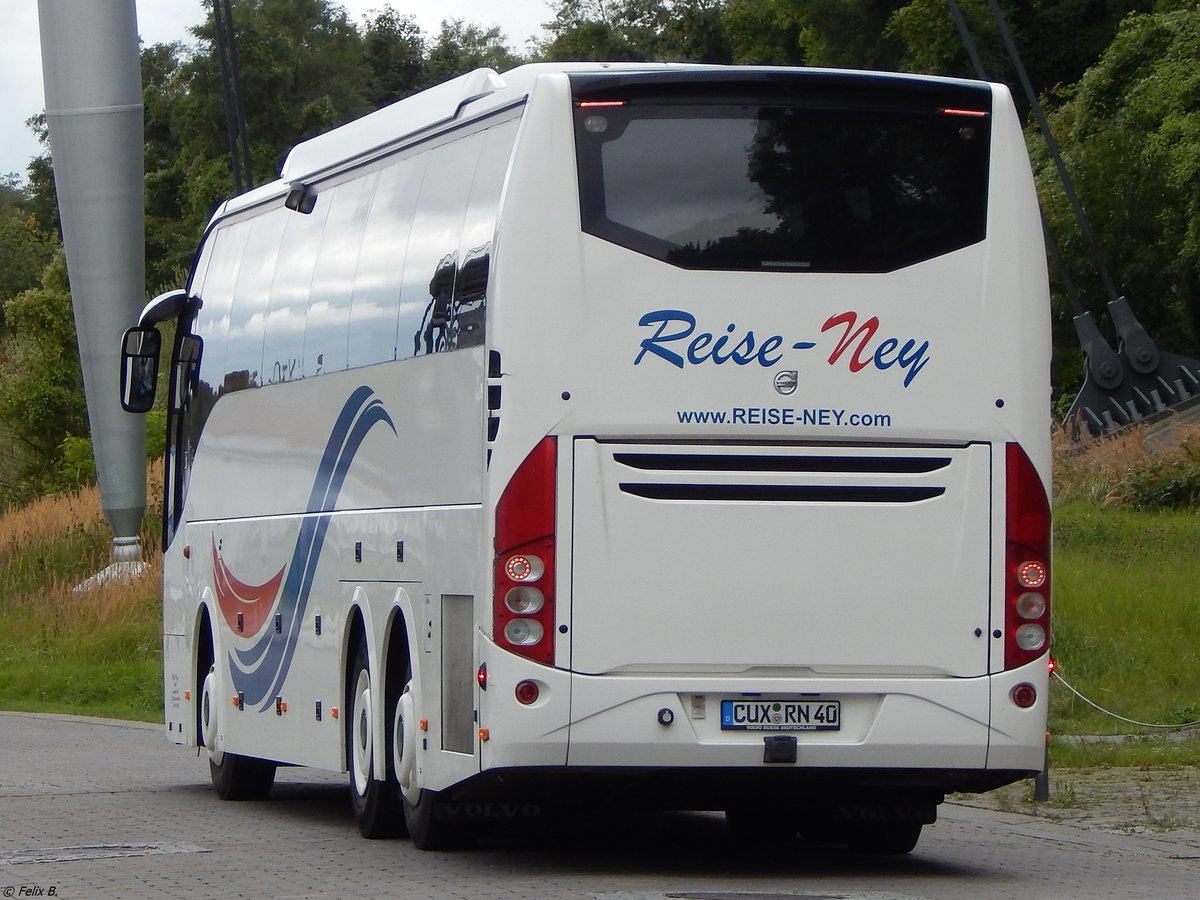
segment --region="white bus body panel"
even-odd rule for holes
[[[681,671],[750,674],[762,669],[791,669],[799,675],[867,674],[977,676],[987,673],[990,575],[990,447],[983,445],[954,448],[711,446],[601,443],[582,439],[575,441],[574,546],[572,581],[573,669],[586,674]],[[847,499],[738,501],[721,498],[746,488],[759,488],[765,496],[830,488]],[[766,471],[706,471],[705,463],[762,464]],[[674,500],[637,495],[673,490],[715,498]],[[771,466],[809,462],[817,471],[772,471]],[[832,473],[819,468],[830,461],[868,470]],[[889,503],[890,491],[913,491],[918,500]],[[677,459],[683,470],[632,468]],[[909,463],[936,468],[927,472],[904,472]],[[862,492],[876,490],[880,499],[863,501]]]
[[[469,752],[440,753],[445,722],[441,712],[442,666],[433,654],[442,646],[442,613],[446,598],[483,598],[482,486],[483,349],[411,360],[402,367],[382,366],[233,393],[217,404],[205,427],[191,474],[193,484],[220,484],[221,490],[190,491],[182,529],[168,552],[168,575],[169,586],[165,606],[168,684],[190,684],[196,644],[170,632],[194,633],[198,601],[207,609],[214,637],[224,745],[243,755],[335,770],[344,770],[344,671],[350,617],[361,614],[376,667],[394,609],[403,614],[414,649],[413,666],[430,731],[423,778],[438,788],[478,771],[472,720]],[[171,736],[195,744],[194,712],[173,712],[167,699]],[[346,414],[354,395],[361,411],[375,406],[387,415],[370,424]],[[436,379],[446,404],[431,407],[429,379]],[[468,659],[459,665],[474,670],[474,626],[470,626]],[[385,759],[384,730],[377,729],[376,759]],[[257,603],[245,588],[272,585]],[[261,402],[268,397],[278,414],[263,416]],[[319,500],[315,488],[324,472],[331,475]],[[382,692],[376,692],[377,722],[384,719]],[[406,498],[404,508],[385,505],[396,497]],[[293,573],[306,569],[309,575],[293,582]]]

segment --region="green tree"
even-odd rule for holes
[[[14,174],[0,178],[0,324],[3,324],[2,309],[4,303],[15,296],[40,284],[42,273],[54,254],[57,244],[56,237],[43,231],[31,210],[31,201]]]
[[[142,50],[141,58],[144,116],[144,157],[146,276],[151,295],[180,284],[182,273],[191,262],[198,233],[186,201],[188,194],[179,138],[174,125],[175,108],[186,92],[179,71],[188,51],[181,43],[153,45]]]
[[[1195,356],[1200,330],[1200,120],[1200,10],[1194,2],[1169,11],[1136,15],[1125,19],[1111,45],[1068,94],[1068,100],[1053,112],[1052,123],[1086,210],[1114,278],[1147,329],[1166,349]],[[1068,265],[1087,298],[1105,298],[1054,168],[1036,135],[1029,136],[1046,216],[1060,240]],[[1093,299],[1087,304],[1099,313],[1102,304]]]
[[[899,69],[903,55],[903,44],[887,30],[888,23],[895,12],[906,5],[905,0],[789,0],[800,28],[799,40],[808,64],[819,66],[878,69]]]
[[[16,295],[4,305],[9,332],[0,353],[0,421],[13,438],[15,458],[8,468],[15,473],[0,488],[5,502],[24,501],[62,484],[61,464],[65,439],[87,435],[86,410],[64,256],[59,252],[45,270],[41,286]]]
[[[426,86],[439,83],[471,70],[482,67],[503,71],[519,64],[521,60],[506,44],[506,35],[497,27],[486,28],[457,19],[442,22],[441,31],[430,47],[426,64]]]
[[[547,28],[552,37],[538,48],[539,57],[546,60],[573,61],[662,61],[731,62],[734,55],[726,33],[723,0],[563,0]]]
[[[362,29],[362,37],[366,62],[370,68],[371,80],[366,97],[372,106],[381,106],[408,95],[419,89],[426,80],[425,40],[413,17],[397,13],[389,4],[381,11],[374,11],[366,20]]]
[[[29,201],[29,210],[34,217],[40,230],[46,233],[61,235],[61,223],[58,210],[45,114],[41,113],[27,120],[26,126],[35,133],[43,150],[41,154],[31,160],[27,167],[27,186],[26,191]]]
[[[240,71],[241,93],[255,184],[273,180],[288,149],[295,143],[368,112],[371,71],[364,58],[362,38],[342,9],[325,0],[233,0],[232,13]],[[189,230],[196,237],[215,204],[233,191],[211,4],[205,0],[210,13],[204,23],[192,30],[201,47],[179,66],[169,126],[178,148],[175,168],[182,177],[181,187]]]
[[[1001,0],[999,4],[1035,89],[1041,94],[1075,83],[1110,44],[1122,19],[1131,13],[1147,11],[1153,4],[1151,0]],[[904,70],[977,78],[945,0],[909,0],[889,18],[885,31],[904,45],[899,64]],[[989,78],[1018,87],[1016,69],[1003,42],[988,0],[957,0]]]
[[[800,41],[801,24],[794,4],[788,0],[727,0],[721,10],[721,21],[732,52],[733,61],[739,64],[760,65],[803,65],[806,60]]]

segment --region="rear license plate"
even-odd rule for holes
[[[735,700],[727,699],[721,701],[721,730],[786,731],[811,731],[840,730],[840,702],[827,700]]]

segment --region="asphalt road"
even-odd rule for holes
[[[732,843],[721,815],[691,813],[602,820],[582,813],[549,829],[495,835],[469,851],[423,854],[406,841],[366,841],[359,837],[351,817],[344,778],[303,770],[281,770],[271,799],[257,803],[222,803],[210,790],[206,760],[168,744],[157,726],[0,712],[0,897],[149,898],[419,897],[424,898],[588,898],[592,900],[904,900],[977,898],[1193,898],[1200,895],[1200,838],[1194,832],[1130,834],[1079,828],[1020,815],[946,804],[911,856],[879,859],[832,847],[795,843],[750,848]]]

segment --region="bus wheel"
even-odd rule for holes
[[[416,800],[420,794],[416,779],[416,751],[417,729],[411,686],[411,682],[406,679],[405,687],[395,706],[393,717],[391,741],[392,751],[392,764],[401,796]]]
[[[397,786],[391,778],[381,781],[373,777],[374,762],[373,755],[375,725],[372,710],[372,688],[365,637],[360,644],[351,674],[347,706],[350,712],[347,723],[347,758],[350,775],[351,798],[352,808],[362,836],[371,839],[394,837],[400,833],[402,823]]]
[[[882,854],[907,854],[915,848],[922,830],[922,822],[896,821],[860,825],[853,828],[848,835],[848,842],[851,849],[869,853]]]
[[[776,842],[793,840],[799,831],[799,816],[794,810],[782,809],[769,804],[730,807],[725,810],[726,823],[734,837],[740,841],[748,843]]]
[[[204,744],[209,750],[210,776],[217,794],[223,801],[264,800],[272,789],[276,772],[276,765],[264,761],[225,752],[218,745],[220,731],[218,723],[219,710],[223,708],[216,698],[216,676],[214,666],[205,678],[201,693],[201,734]]]
[[[417,728],[415,695],[410,667],[405,676],[405,686],[396,706],[393,723],[393,765],[397,778],[406,828],[415,847],[422,850],[438,850],[459,848],[471,843],[473,834],[468,825],[439,818],[436,811],[439,800],[438,793],[420,787],[416,763]]]

